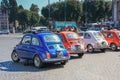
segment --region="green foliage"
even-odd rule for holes
[[[87,21],[88,22],[92,22],[101,21],[102,19],[106,20],[104,19],[110,19],[112,15],[112,1],[98,0],[85,0],[82,2],[78,0],[66,0],[66,17],[67,21],[85,22]],[[65,17],[65,2],[63,1],[55,3],[54,3],[50,5],[50,16],[52,19],[53,20],[62,21],[66,20],[64,19]],[[48,5],[42,8],[42,15],[46,18],[48,19],[49,15],[49,7]]]
[[[36,26],[36,25],[39,21],[40,18],[38,13],[32,12],[31,11],[31,16],[29,24],[31,25],[29,26]]]
[[[20,10],[24,10],[23,6],[21,5],[18,6],[18,12]]]
[[[48,22],[46,18],[42,16],[40,16],[40,18],[39,25],[43,26],[47,26],[47,24]]]
[[[39,9],[37,5],[33,4],[32,4],[30,8],[30,11],[37,13],[39,13]]]
[[[32,27],[30,26],[34,26],[38,25],[40,17],[39,16],[38,11],[34,10],[39,8],[37,6],[37,5],[32,4],[30,9],[32,10],[27,10],[25,9],[21,6],[18,7],[19,11],[18,12],[18,20],[20,25],[24,26],[24,30],[27,25],[28,28],[28,26]]]
[[[67,0],[66,3],[66,17],[67,21],[74,21],[79,22],[81,18],[82,14],[82,5],[78,0],[70,1],[72,0]],[[63,21],[64,19],[64,15],[65,17],[64,13],[65,7],[65,3],[63,2],[56,2],[58,3],[54,3],[50,5],[50,14],[52,19],[55,20]],[[47,7],[43,7],[42,10],[42,15],[47,18],[49,17],[49,13],[48,15],[49,11],[49,6],[45,6]]]
[[[85,13],[82,18],[83,21],[85,22],[85,21],[89,22],[93,22],[100,21],[103,19],[105,20],[106,18],[109,19],[112,15],[112,1],[98,0],[93,1],[85,0],[83,4],[83,12]]]
[[[22,10],[18,12],[18,20],[21,25],[29,24],[30,19],[31,15],[30,11],[26,10]]]

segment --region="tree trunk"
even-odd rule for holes
[[[16,28],[16,22],[14,20],[13,27],[13,34],[15,34]]]

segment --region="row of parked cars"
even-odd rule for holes
[[[116,30],[109,30],[105,31],[101,31],[103,32],[97,31],[82,31],[78,33],[66,31],[58,32],[55,33],[51,32],[42,32],[44,31],[37,33],[33,33],[25,34],[20,42],[14,49],[11,55],[12,60],[15,62],[19,62],[20,60],[21,59],[32,60],[35,66],[36,67],[38,68],[43,67],[44,63],[54,63],[58,62],[64,65],[67,63],[70,58],[71,54],[76,54],[80,57],[82,57],[86,51],[92,53],[96,50],[101,50],[101,52],[105,52],[107,48],[111,48],[114,51],[120,48],[120,31]]]

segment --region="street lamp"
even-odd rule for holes
[[[49,9],[49,21],[50,19],[50,0],[48,0],[48,4],[49,8],[48,11]]]

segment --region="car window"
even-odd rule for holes
[[[84,34],[83,36],[83,33],[78,33],[81,39],[82,37],[83,39]]]
[[[58,34],[57,34],[59,38],[63,41],[63,39],[62,35]]]
[[[120,38],[120,32],[116,32],[118,37]]]
[[[103,36],[106,37],[107,37],[107,33],[106,32],[102,32]]]
[[[66,36],[68,38],[78,38],[79,36],[75,33],[67,33]]]
[[[94,37],[97,39],[104,39],[104,37],[102,33],[100,32],[93,32]]]
[[[25,36],[22,41],[22,44],[30,44],[31,42],[31,36]]]
[[[32,40],[32,45],[39,46],[39,40],[35,37],[33,37]]]
[[[44,36],[45,43],[46,42],[60,42],[61,41],[59,37],[56,35],[48,35]]]
[[[90,34],[86,33],[84,35],[85,40],[86,39],[90,39],[91,38]]]
[[[112,33],[110,32],[108,32],[108,36],[109,38],[113,38],[114,37]]]

